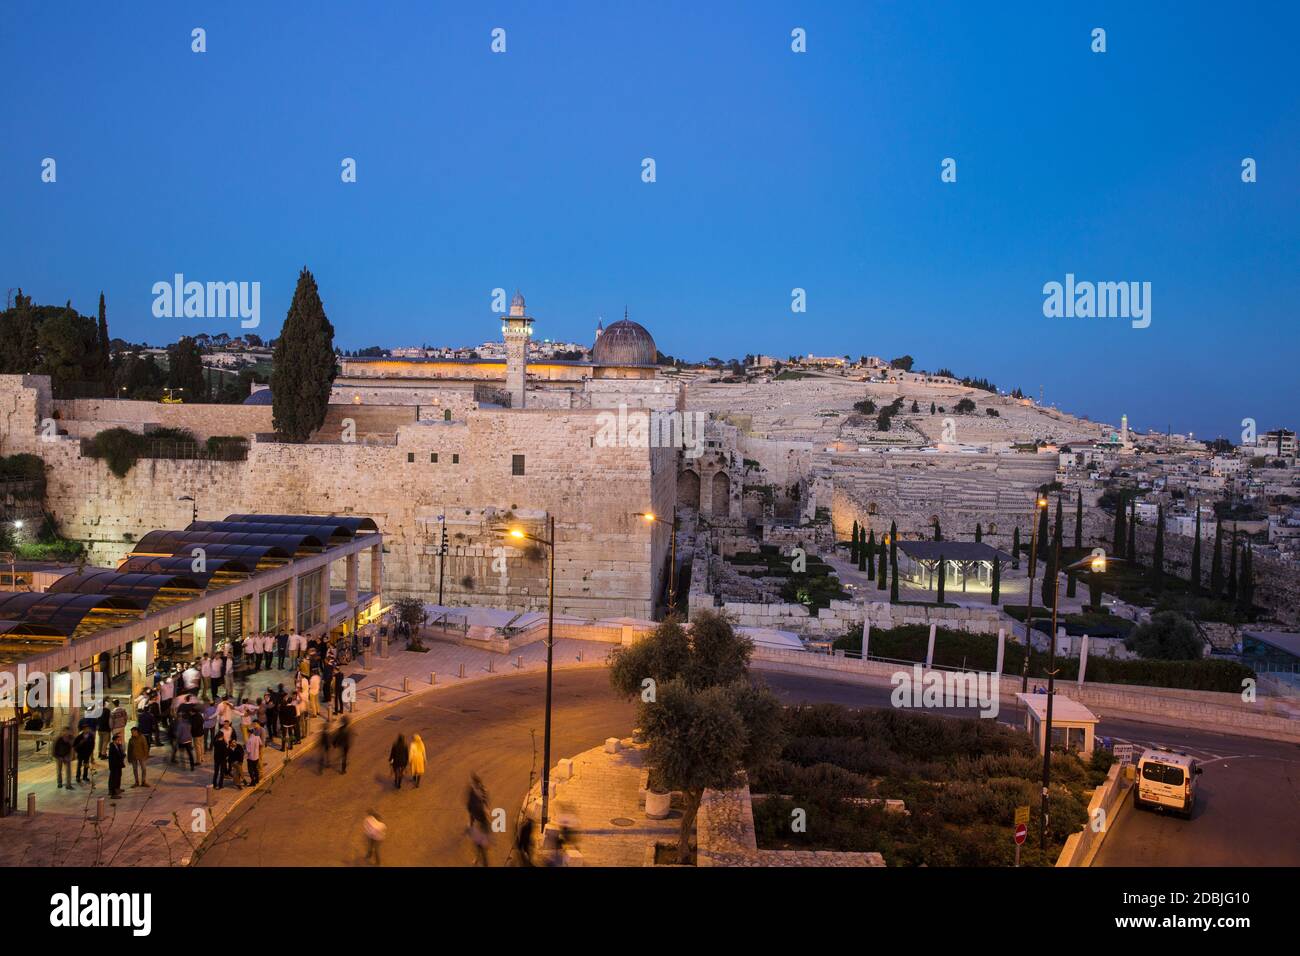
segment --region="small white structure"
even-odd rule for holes
[[[1052,701],[1052,744],[1075,750],[1084,755],[1090,755],[1094,748],[1095,727],[1099,718],[1081,703],[1057,693]],[[1026,730],[1034,740],[1038,751],[1042,754],[1044,746],[1043,734],[1046,717],[1048,697],[1046,693],[1017,693],[1017,698],[1024,707],[1026,715]]]

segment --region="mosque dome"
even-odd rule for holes
[[[641,325],[626,318],[610,325],[597,337],[592,350],[592,363],[597,366],[652,366],[656,364],[657,352],[655,343],[649,332]]]

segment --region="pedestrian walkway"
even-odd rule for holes
[[[252,787],[210,790],[213,768],[210,755],[193,771],[184,756],[177,765],[170,764],[170,747],[154,747],[147,765],[148,788],[133,788],[130,769],[125,770],[121,799],[108,800],[106,762],[100,760],[89,785],[76,783],[74,790],[56,788],[54,763],[47,748],[36,754],[25,744],[19,771],[20,812],[0,820],[0,866],[163,866],[188,864],[205,837],[230,812],[254,791]],[[356,661],[343,667],[345,676],[357,682],[353,719],[363,719],[415,694],[509,674],[527,673],[545,667],[545,643],[532,643],[508,655],[440,641],[427,641],[428,652],[410,652],[398,641],[390,644],[386,658],[375,654],[367,667]],[[309,719],[304,742],[284,754],[278,741],[262,750],[262,786],[266,787],[287,762],[315,748],[322,720]],[[612,648],[611,644],[564,638],[555,641],[554,658],[556,668],[603,662]],[[292,688],[293,670],[271,670],[250,674],[234,694],[252,696],[280,683]],[[35,795],[37,815],[28,818],[22,811],[30,793]],[[98,799],[104,798],[104,819],[96,819]]]

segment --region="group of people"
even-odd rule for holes
[[[354,700],[338,659],[350,657],[350,649],[331,642],[282,633],[252,635],[220,644],[215,652],[187,662],[158,666],[153,683],[134,700],[136,723],[127,733],[130,714],[118,698],[103,706],[89,705],[75,732],[66,729],[51,745],[58,787],[69,789],[84,783],[93,787],[92,774],[100,761],[108,762],[110,798],[120,798],[125,767],[131,765],[135,787],[148,787],[147,764],[152,747],[162,747],[164,736],[170,745],[172,766],[186,758],[191,770],[199,768],[211,754],[214,788],[222,789],[228,781],[237,788],[260,783],[262,750],[279,738],[280,750],[287,752],[304,740],[308,719],[325,714],[324,742],[341,752],[344,773],[352,735],[344,709]],[[290,658],[295,672],[289,689],[283,682],[255,697],[236,696],[234,675],[238,669],[251,673],[269,669],[275,661],[282,670]],[[331,714],[343,714],[340,727],[332,726]],[[249,682],[246,675],[238,687],[243,692]],[[321,750],[326,762],[329,746]]]

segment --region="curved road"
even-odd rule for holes
[[[1197,806],[1190,821],[1155,811],[1134,811],[1130,799],[1111,822],[1112,828],[1092,866],[1300,866],[1300,745],[1133,721],[1102,719],[1096,732],[1142,746],[1165,746],[1191,753],[1205,767],[1198,786]],[[892,688],[810,677],[799,674],[760,669],[754,668],[786,703],[832,702],[854,707],[888,707]],[[1001,712],[999,720],[1022,727],[1023,715],[1013,710]],[[971,711],[946,710],[950,715],[971,716]]]
[[[488,788],[492,806],[504,808],[512,827],[531,777],[540,768],[544,676],[508,676],[416,697],[355,725],[356,739],[346,777],[334,769],[318,774],[316,752],[300,758],[220,825],[197,864],[208,866],[353,865],[364,861],[361,820],[370,808],[378,810],[390,828],[383,850],[384,865],[468,865],[473,859],[465,834],[464,794],[470,772],[478,772]],[[1196,811],[1191,822],[1126,806],[1112,822],[1113,829],[1094,865],[1137,866],[1300,865],[1300,746],[1122,720],[1102,720],[1097,732],[1141,745],[1167,745],[1192,753],[1204,762]],[[636,707],[611,693],[605,668],[556,671],[552,761],[599,745],[609,736],[627,736],[633,724]],[[891,688],[758,668],[754,669],[785,703],[830,702],[855,707],[888,707]],[[420,788],[393,789],[385,760],[396,733],[421,733],[429,752],[428,771]],[[510,842],[500,834],[491,849],[491,862],[503,863]],[[1004,711],[998,719],[1019,726],[1020,714]]]
[[[204,866],[325,866],[362,864],[366,848],[360,824],[370,808],[378,811],[390,830],[381,852],[383,865],[451,866],[472,864],[473,856],[466,836],[465,790],[471,773],[477,772],[487,786],[491,807],[504,807],[511,832],[530,783],[530,772],[541,772],[544,673],[497,678],[439,692],[422,694],[354,724],[355,739],[346,776],[335,767],[319,775],[317,750],[297,760],[219,825],[196,864]],[[633,725],[635,707],[613,695],[605,667],[554,672],[552,762],[599,745],[609,736],[626,736]],[[418,790],[408,776],[400,791],[394,789],[387,765],[388,752],[398,732],[407,737],[419,732],[428,751],[427,772]],[[510,839],[497,834],[489,854],[493,866],[504,862]]]

